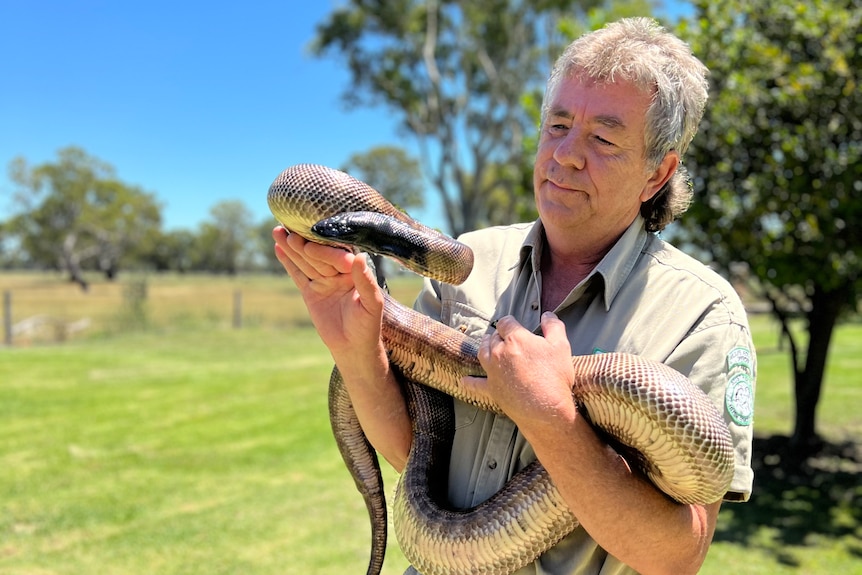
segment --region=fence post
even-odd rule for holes
[[[5,290],[3,300],[4,316],[4,341],[6,346],[12,346],[13,341],[12,340],[12,295],[10,290]]]
[[[234,293],[233,310],[233,327],[236,329],[240,329],[242,326],[242,291],[237,289]]]

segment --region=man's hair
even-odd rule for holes
[[[652,95],[653,99],[646,116],[645,139],[646,160],[652,169],[657,167],[669,151],[676,151],[681,159],[694,136],[703,114],[708,96],[707,68],[693,55],[688,45],[649,18],[626,18],[584,35],[570,44],[555,64],[547,84],[542,113],[543,123],[552,100],[563,79],[579,77],[601,83],[612,83],[619,80],[631,82],[639,88]],[[680,165],[670,180],[653,198],[642,205],[641,212],[645,219],[648,231],[660,231],[688,208],[692,193],[685,169]]]

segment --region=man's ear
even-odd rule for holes
[[[677,169],[680,163],[679,154],[675,151],[669,151],[652,174],[641,192],[640,199],[642,203],[651,199],[655,194],[659,192],[662,188],[670,179]]]

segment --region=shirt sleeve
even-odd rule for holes
[[[707,394],[722,414],[731,434],[735,459],[733,480],[724,497],[724,501],[747,501],[751,495],[754,474],[751,464],[753,426],[754,394],[756,378],[756,357],[749,330],[745,323],[730,322],[711,324],[705,321],[678,345],[667,361],[669,365],[684,374]]]

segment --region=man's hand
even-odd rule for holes
[[[390,368],[387,353],[381,340],[381,331],[384,297],[365,258],[342,249],[309,242],[281,227],[273,229],[276,256],[299,289],[314,325],[340,371],[362,428],[372,445],[400,472],[404,467],[412,441],[412,427],[401,389]]]
[[[364,256],[354,254],[342,249],[309,242],[297,234],[290,233],[281,226],[273,230],[276,256],[297,286],[308,309],[311,319],[321,338],[336,359],[345,355],[377,354],[383,305],[383,298]]]
[[[465,377],[462,383],[497,403],[510,419],[521,425],[529,426],[537,424],[558,425],[561,418],[570,421],[578,415],[572,396],[573,372],[570,346],[564,325],[553,313],[547,312],[542,316],[541,325],[544,337],[531,333],[509,315],[498,320],[495,333],[483,337],[478,353],[480,363],[487,373],[487,378]]]

